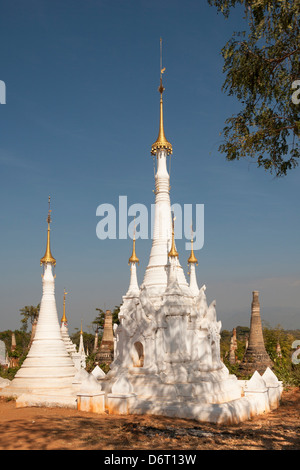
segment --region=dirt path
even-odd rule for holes
[[[300,390],[297,388],[284,392],[281,406],[275,411],[255,418],[242,424],[230,426],[222,426],[200,423],[189,420],[150,416],[119,416],[81,412],[75,410],[55,408],[16,408],[14,401],[10,401],[0,398],[0,450],[164,450],[272,450],[300,450]]]

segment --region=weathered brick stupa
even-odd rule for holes
[[[101,342],[98,353],[96,355],[96,359],[97,363],[102,364],[107,364],[107,365],[111,364],[114,358],[114,341],[112,321],[112,313],[110,310],[106,310],[105,317],[103,332],[103,336],[102,337]]]
[[[229,360],[230,364],[235,364],[236,362],[236,357],[237,343],[236,328],[234,328],[232,334],[231,338],[229,356]]]
[[[56,261],[51,252],[50,245],[50,197],[49,199],[49,209],[47,221],[48,226],[46,251],[44,257],[40,260],[43,267],[42,282],[43,286],[43,293],[41,301],[40,310],[36,330],[28,355],[9,386],[0,392],[2,396],[10,396],[19,397],[17,400],[17,406],[25,406],[30,403],[35,404],[38,402],[45,403],[51,402],[60,403],[66,406],[76,406],[76,393],[73,388],[72,384],[76,371],[74,364],[67,350],[61,334],[57,313],[55,295],[55,278],[53,271]]]
[[[257,291],[253,291],[253,296],[251,308],[250,333],[249,334],[249,343],[242,361],[239,367],[239,372],[245,376],[251,375],[256,371],[263,374],[267,367],[272,368],[273,364],[265,348],[260,311],[259,292]]]

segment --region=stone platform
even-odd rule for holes
[[[145,414],[197,420],[195,421],[230,425],[245,421],[257,415],[269,412],[279,406],[282,392],[282,384],[268,367],[262,376],[256,371],[250,380],[237,380],[235,376],[231,376],[232,384],[232,389],[228,388],[228,395],[213,394],[210,388],[212,383],[208,381],[209,388],[201,387],[202,395],[192,394],[194,384],[169,384],[169,388],[163,384],[159,388],[157,383],[148,383],[140,394],[136,393],[137,389],[124,377],[118,378],[110,392],[105,379],[99,379],[102,389],[106,391],[106,410],[112,414]],[[224,386],[224,382],[218,385]],[[233,397],[228,400],[228,396]]]
[[[32,394],[24,393],[19,396],[16,400],[16,408],[25,407],[55,407],[68,408],[77,409],[77,399],[76,395],[68,395],[64,396],[60,395],[52,395]]]

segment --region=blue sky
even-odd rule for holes
[[[205,204],[205,240],[203,248],[196,253],[199,263],[197,273],[199,285],[206,284],[208,301],[216,299],[218,318],[226,329],[249,324],[252,290],[260,290],[262,319],[273,326],[279,324],[287,328],[300,328],[299,313],[300,274],[299,269],[299,167],[285,178],[276,179],[249,161],[227,162],[218,150],[225,119],[239,109],[238,102],[221,91],[223,81],[221,49],[235,30],[241,30],[243,23],[241,11],[236,10],[227,21],[205,1],[154,0],[150,1],[66,0],[30,0],[26,2],[10,0],[2,3],[0,23],[1,57],[0,78],[7,84],[6,105],[0,105],[0,188],[1,202],[0,223],[1,235],[0,330],[20,328],[20,308],[40,302],[42,291],[39,261],[45,252],[48,194],[52,202],[52,252],[56,259],[56,297],[59,319],[62,315],[63,289],[68,290],[67,313],[70,333],[80,326],[81,318],[86,332],[96,315],[96,308],[110,309],[121,303],[129,282],[128,260],[131,250],[131,240],[99,240],[96,235],[96,208],[103,203],[118,205],[119,195],[127,195],[129,205],[140,202],[148,207],[154,202],[153,160],[150,155],[151,145],[157,138],[159,110],[159,37],[163,38],[165,132],[173,147],[171,174],[171,202],[182,204]],[[137,251],[140,261],[137,278],[142,282],[151,247],[151,240],[137,240]],[[187,272],[185,240],[177,240],[181,264]]]

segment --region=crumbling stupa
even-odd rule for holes
[[[236,362],[236,357],[237,343],[236,328],[234,328],[232,334],[230,343],[229,360],[230,364],[235,364]]]
[[[252,375],[256,371],[263,374],[267,367],[272,368],[273,364],[265,348],[260,311],[259,292],[254,290],[252,294],[253,297],[251,307],[251,318],[250,325],[249,342],[243,359],[239,367],[239,371],[246,376]]]
[[[105,315],[103,331],[103,334],[100,345],[99,350],[96,355],[96,361],[100,364],[104,364],[108,365],[112,363],[114,358],[114,341],[112,321],[112,313],[110,310],[106,310]]]

